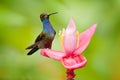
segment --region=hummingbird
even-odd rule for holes
[[[43,25],[43,30],[42,31],[35,40],[34,44],[31,45],[26,48],[27,49],[31,49],[27,54],[27,55],[31,55],[39,49],[47,48],[51,49],[52,43],[56,34],[56,32],[53,28],[49,20],[49,17],[54,14],[57,14],[57,12],[56,12],[49,14],[43,13],[40,15],[40,19]]]

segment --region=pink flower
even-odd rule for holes
[[[73,69],[81,68],[85,66],[87,62],[86,58],[81,54],[87,47],[95,31],[96,27],[97,24],[92,25],[90,28],[83,32],[79,34],[76,30],[76,25],[75,27],[74,21],[75,20],[71,19],[66,29],[66,30],[61,31],[60,34],[60,40],[63,50],[63,51],[52,50],[50,49],[42,49],[41,52],[42,55],[56,60],[60,61],[64,67],[70,70],[75,70]]]

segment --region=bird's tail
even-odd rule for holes
[[[28,50],[26,49],[31,49],[35,47],[36,45],[37,44],[33,44],[29,46],[25,49]]]
[[[27,55],[31,55],[39,49],[37,45],[36,47],[34,47],[31,51],[30,49],[30,53],[29,51]]]

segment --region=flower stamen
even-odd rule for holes
[[[76,44],[77,49],[79,45],[79,33],[80,32],[76,31],[76,41],[77,43]]]
[[[64,34],[65,30],[64,27],[62,31],[59,31],[59,32],[60,38],[59,36],[60,44],[61,45],[63,52],[64,50]]]

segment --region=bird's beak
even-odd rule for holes
[[[49,16],[55,14],[59,13],[58,12],[54,12],[54,13],[49,14]]]

